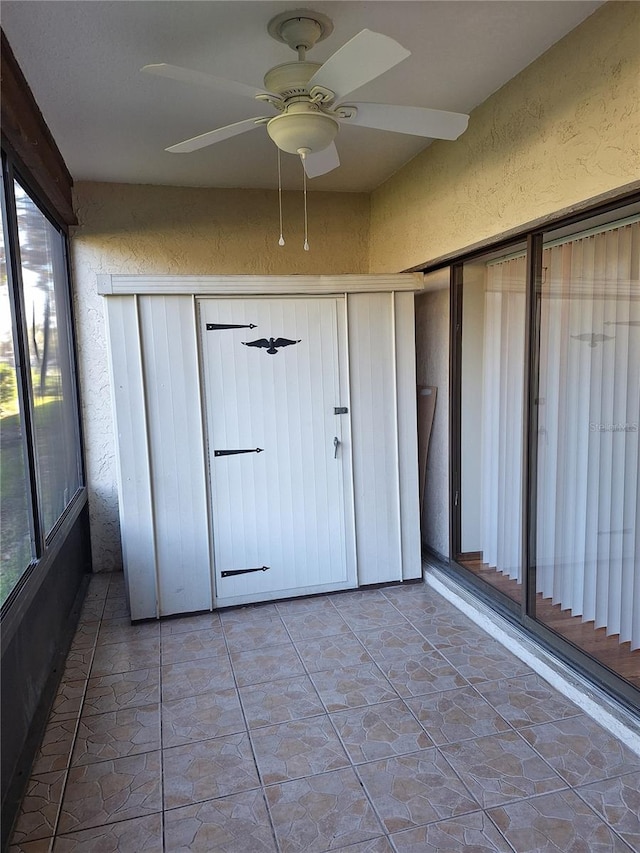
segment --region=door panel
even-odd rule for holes
[[[138,298],[144,380],[145,413],[147,420],[148,450],[154,526],[155,572],[157,580],[158,616],[210,609],[212,604],[209,543],[207,534],[206,477],[202,464],[203,444],[200,389],[196,358],[197,344],[193,299],[187,296],[142,296]],[[133,409],[134,416],[143,417],[139,400]]]
[[[393,324],[393,295],[388,293],[349,295],[349,340],[353,431],[358,440],[354,450],[354,485],[358,509],[356,520],[359,583],[370,584],[402,579],[402,550],[399,497],[400,493],[396,399],[395,347]]]
[[[341,406],[338,325],[338,300],[334,298],[214,299],[200,301],[215,564],[216,604],[221,605],[355,586],[355,574],[348,566],[345,536],[345,474],[350,468],[347,415],[336,415],[333,408]],[[259,345],[273,338],[273,345]],[[240,449],[253,452],[229,453]]]

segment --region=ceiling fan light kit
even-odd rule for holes
[[[321,151],[326,148],[334,141],[339,129],[338,121],[310,105],[303,103],[289,105],[287,112],[273,118],[267,123],[267,131],[270,137],[281,151],[292,154],[299,154],[304,159],[310,154]]]
[[[269,22],[267,29],[270,36],[286,44],[297,53],[297,61],[280,64],[268,70],[264,77],[264,89],[164,63],[144,66],[143,71],[183,82],[190,82],[262,101],[279,112],[273,117],[256,116],[199,135],[165,149],[173,153],[188,153],[265,125],[269,136],[279,151],[300,156],[303,166],[305,182],[305,224],[306,220],[306,179],[328,173],[340,165],[335,139],[342,123],[435,139],[456,139],[467,127],[468,115],[418,107],[365,103],[343,103],[351,93],[380,76],[410,56],[410,51],[388,36],[364,28],[322,63],[307,62],[306,52],[333,32],[333,24],[327,16],[310,10],[294,10],[279,14]]]

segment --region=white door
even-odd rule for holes
[[[332,298],[203,299],[199,302],[206,406],[215,579],[215,603],[219,606],[352,587],[356,585],[350,488],[350,443],[346,381],[341,376],[341,356],[344,352],[343,299]]]

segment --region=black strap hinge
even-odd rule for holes
[[[269,570],[270,566],[264,566],[260,567],[244,569],[228,570],[221,572],[221,577],[223,578],[250,573],[262,571],[263,572]]]
[[[214,457],[228,456],[240,454],[257,453],[263,452],[263,449],[258,447],[254,449],[244,449],[222,450],[214,450]]]

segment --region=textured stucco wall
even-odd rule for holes
[[[198,189],[112,184],[78,183],[75,188],[75,206],[79,221],[71,240],[80,380],[83,413],[94,569],[100,571],[122,568],[113,427],[104,317],[104,299],[97,294],[96,274],[325,274],[355,274],[367,272],[368,256],[369,198],[364,194],[309,193],[309,253],[303,250],[303,213],[301,193],[283,193],[285,247],[279,247],[277,192],[269,191]]]
[[[437,386],[437,397],[427,462],[424,503],[421,522],[423,543],[441,555],[449,557],[449,350],[449,287],[442,288],[416,297],[416,334],[417,384]]]
[[[473,111],[467,131],[456,142],[436,142],[372,194],[370,272],[399,271],[414,267],[640,179],[640,2],[609,2]]]
[[[456,143],[436,142],[371,195],[311,193],[309,214],[311,253],[302,250],[302,194],[284,193],[285,248],[278,247],[277,194],[269,191],[196,189],[81,183],[76,186],[76,207],[80,223],[72,240],[79,352],[95,569],[113,569],[121,564],[112,425],[102,298],[96,294],[96,273],[255,274],[327,274],[400,271],[481,241],[640,179],[640,2],[609,2],[473,112],[468,130]],[[434,431],[446,437],[444,386],[447,341],[443,305],[434,297],[424,297],[418,339],[435,323],[433,359],[438,358],[437,381],[419,373],[419,382],[440,386]],[[426,530],[427,543],[446,554],[447,447],[436,438],[428,475],[433,495],[440,496]],[[437,311],[432,321],[425,317],[429,310]]]

